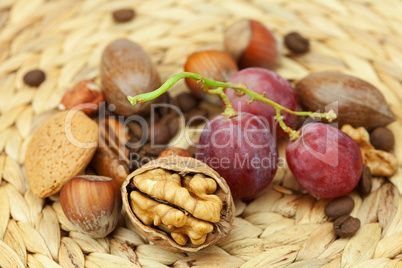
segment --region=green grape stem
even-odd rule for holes
[[[236,116],[237,112],[233,108],[232,104],[227,96],[224,92],[224,88],[233,88],[236,92],[249,95],[251,98],[248,104],[250,104],[256,100],[268,104],[276,110],[276,114],[275,119],[278,120],[279,125],[286,134],[287,132],[292,141],[299,137],[300,133],[286,126],[280,113],[282,111],[299,116],[308,116],[313,118],[317,117],[326,119],[330,122],[336,118],[336,113],[332,110],[326,113],[319,113],[307,111],[293,111],[265,97],[265,93],[260,95],[253,91],[248,89],[245,85],[241,84],[231,84],[233,83],[215,81],[194,73],[186,72],[181,72],[168,79],[163,85],[154,91],[134,96],[129,96],[127,97],[131,104],[134,105],[138,103],[145,102],[157,98],[172,87],[180,80],[184,78],[189,78],[195,80],[201,84],[202,84],[204,91],[209,94],[216,94],[221,97],[225,105],[225,109],[223,115],[229,118]],[[209,88],[213,87],[213,89]]]

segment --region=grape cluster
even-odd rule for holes
[[[226,82],[218,82],[194,73],[181,73],[169,79],[166,83],[156,90],[157,94],[142,94],[135,97],[129,97],[130,102],[134,104],[152,99],[165,92],[178,81],[183,78],[195,80],[202,85],[206,93],[218,95],[222,98],[225,110],[223,114],[216,117],[207,123],[201,135],[196,153],[196,158],[204,162],[217,171],[227,182],[234,197],[248,199],[255,197],[273,180],[278,167],[278,155],[276,143],[285,133],[289,134],[290,139],[286,149],[286,160],[290,170],[299,184],[312,194],[325,198],[339,197],[348,193],[356,186],[360,179],[363,167],[362,155],[358,146],[350,137],[331,125],[315,122],[306,124],[297,131],[293,129],[297,121],[297,116],[325,117],[329,122],[336,117],[333,111],[325,114],[299,111],[299,105],[296,93],[288,81],[275,72],[263,68],[251,67],[242,70],[236,73]]]
[[[272,71],[266,69],[253,67],[241,70],[232,76],[229,81],[230,83],[237,84],[241,83],[246,85],[247,88],[261,95],[263,94],[271,100],[291,110],[295,111],[299,110],[299,106],[296,94],[290,83],[278,74]],[[270,124],[269,126],[272,132],[277,138],[281,138],[285,134],[275,121],[276,112],[274,108],[264,103],[257,101],[255,101],[249,105],[249,101],[252,99],[249,95],[237,93],[235,90],[228,88],[225,91],[235,110],[247,112],[266,118]],[[297,116],[281,110],[281,114],[284,118],[283,120],[287,126],[294,127],[297,120]]]
[[[236,117],[226,118],[221,115],[210,121],[204,129],[200,139],[197,151],[197,158],[208,164],[227,180],[234,197],[241,198],[250,198],[262,191],[272,180],[277,170],[278,156],[276,146],[276,140],[282,137],[284,133],[283,129],[279,127],[276,118],[276,109],[263,102],[253,101],[251,96],[230,88],[226,88],[225,92],[235,110],[241,111]],[[300,137],[293,141],[289,141],[286,151],[286,158],[289,168],[300,185],[316,196],[327,198],[342,196],[350,192],[357,184],[360,178],[363,166],[362,156],[359,147],[350,137],[331,125],[320,123],[310,123],[303,126],[300,130]],[[231,77],[229,82],[235,84],[243,84],[249,89],[293,111],[297,111],[299,107],[296,94],[289,82],[275,72],[260,68],[247,68],[238,72]],[[283,122],[289,127],[294,127],[298,117],[282,110]],[[268,158],[270,165],[264,164]],[[253,167],[252,163],[260,163]],[[247,121],[254,122],[247,125]],[[226,165],[221,161],[225,160]]]

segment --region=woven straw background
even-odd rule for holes
[[[189,267],[194,263],[206,267],[216,264],[227,267],[402,267],[402,114],[402,1],[394,0],[304,0],[292,1],[278,0],[232,1],[212,0],[206,1],[184,0],[118,1],[96,0],[0,0],[0,266],[5,267],[125,267]],[[350,194],[356,204],[351,216],[359,217],[363,226],[352,239],[337,239],[323,212],[327,199],[316,200],[312,196],[292,193],[298,188],[287,169],[280,169],[273,184],[282,184],[283,189],[271,187],[248,205],[238,200],[234,230],[224,242],[196,254],[172,253],[150,244],[139,236],[131,224],[122,222],[116,231],[105,239],[92,239],[78,232],[64,216],[57,196],[44,200],[37,199],[28,188],[23,168],[25,151],[33,126],[40,114],[57,106],[64,92],[81,79],[98,79],[100,56],[105,46],[114,39],[126,37],[142,45],[157,66],[163,82],[173,74],[181,71],[188,55],[194,51],[208,48],[223,49],[223,29],[234,21],[243,17],[260,20],[280,37],[295,29],[311,40],[311,51],[305,55],[292,56],[284,48],[281,67],[277,71],[288,80],[297,80],[314,71],[336,70],[362,78],[372,83],[381,90],[398,119],[389,126],[396,136],[395,154],[399,160],[399,172],[390,179],[373,178],[373,192],[363,200],[355,191]],[[37,88],[27,87],[22,80],[23,75],[32,68],[40,68],[46,72],[47,80]],[[133,7],[137,14],[133,21],[117,25],[110,14],[116,9]],[[181,82],[174,90],[187,90]]]

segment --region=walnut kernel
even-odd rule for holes
[[[350,125],[346,124],[347,125],[342,126],[341,130],[353,139],[359,146],[362,153],[363,159],[364,164],[368,166],[371,170],[371,174],[375,176],[391,176],[395,174],[397,170],[398,166],[398,162],[395,156],[387,152],[375,149],[370,143],[370,138],[369,134],[366,129],[362,127],[354,128]]]
[[[123,184],[123,202],[129,218],[137,228],[147,239],[164,248],[175,251],[181,251],[194,252],[216,243],[225,237],[230,231],[233,218],[234,204],[227,182],[207,165],[193,158],[174,156],[169,156],[156,159],[130,174]]]

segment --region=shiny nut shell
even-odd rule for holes
[[[351,76],[336,72],[317,72],[309,75],[298,82],[295,88],[299,101],[305,110],[316,111],[320,109],[324,109],[326,105],[337,105],[338,111],[338,121],[341,125],[345,124],[349,124],[355,127],[362,126],[369,130],[381,126],[383,126],[395,121],[395,117],[386,102],[384,97],[379,90],[369,83],[356,77]]]
[[[110,104],[114,104],[116,108],[115,112],[121,115],[127,116],[135,114],[140,114],[147,115],[150,111],[151,104],[157,102],[156,100],[140,103],[134,106],[127,100],[127,96],[134,96],[155,90],[161,85],[159,74],[146,53],[139,45],[127,39],[119,39],[114,41],[106,47],[102,56],[101,67],[101,76],[105,99]]]
[[[270,69],[276,68],[280,63],[280,51],[281,49],[272,32],[261,23],[255,20],[244,19],[234,23],[229,27],[228,27],[224,33],[224,43],[226,51],[231,54],[238,64],[240,69],[251,67],[258,67]]]
[[[131,173],[123,183],[122,190],[123,208],[131,221],[140,233],[150,241],[157,245],[170,251],[185,252],[195,252],[212,245],[215,244],[226,237],[231,231],[235,208],[229,187],[224,179],[216,172],[211,168],[202,162],[190,157],[171,156],[167,156],[152,161]],[[156,168],[161,168],[179,173],[181,176],[190,173],[201,173],[210,177],[216,181],[219,187],[216,193],[222,200],[224,205],[221,212],[221,217],[219,222],[214,224],[214,232],[207,235],[207,239],[203,244],[198,246],[190,244],[190,246],[181,246],[163,232],[143,224],[132,211],[129,201],[129,193],[128,191],[133,177]]]
[[[187,60],[184,66],[184,72],[192,72],[203,76],[209,79],[225,82],[229,80],[231,76],[237,72],[238,68],[236,63],[232,56],[228,53],[223,51],[213,50],[209,50],[203,51],[196,52],[190,55]],[[185,82],[194,95],[201,99],[203,99],[208,102],[217,105],[221,105],[222,103],[221,98],[216,95],[213,95],[205,93],[202,86],[199,82],[189,78],[185,78]]]

